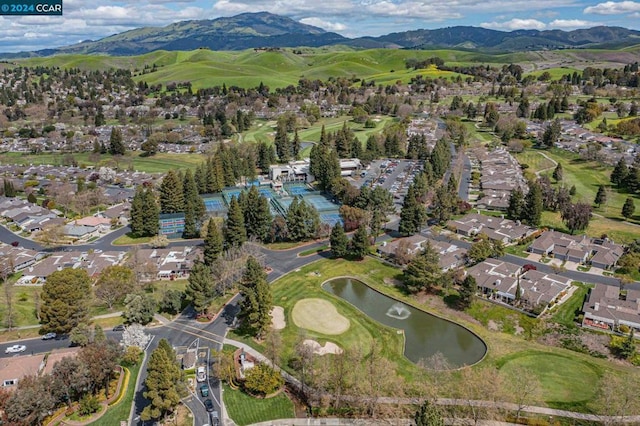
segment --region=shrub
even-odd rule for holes
[[[122,360],[122,364],[128,366],[132,366],[138,363],[143,350],[136,346],[129,346],[125,351]]]
[[[87,394],[80,400],[79,405],[79,409],[78,411],[81,416],[87,416],[92,414],[96,412],[100,409],[100,404],[98,400],[95,396]]]

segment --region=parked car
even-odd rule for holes
[[[118,324],[120,325],[117,325],[111,330],[116,331],[124,331],[125,326],[122,324]]]
[[[532,264],[527,264],[523,265],[523,271],[526,272],[530,270],[537,270],[537,266]]]
[[[200,386],[200,392],[203,398],[204,397],[208,397],[209,395],[209,388],[207,384],[204,384]]]
[[[196,373],[196,378],[198,382],[204,382],[206,379],[206,370],[204,366],[201,366],[197,368]]]
[[[26,346],[24,345],[14,345],[9,347],[8,346],[5,350],[5,353],[18,353],[23,352],[26,350]]]
[[[214,426],[219,426],[220,424],[218,412],[214,410],[214,411],[210,413],[210,417],[211,425]]]
[[[14,241],[10,244],[14,247],[18,247],[19,246],[19,242],[18,241]]]
[[[42,340],[48,340],[55,339],[57,336],[57,334],[53,332],[51,332],[42,336]]]
[[[208,412],[212,412],[215,410],[214,407],[213,403],[211,399],[206,399],[204,402],[205,407],[207,411]]]

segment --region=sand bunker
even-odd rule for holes
[[[350,322],[347,318],[338,313],[334,305],[325,299],[315,298],[309,298],[298,301],[295,305],[292,311],[292,320],[298,327],[328,335],[336,335],[341,334],[348,330]]]
[[[307,339],[303,341],[303,344],[312,348],[314,354],[322,355],[329,354],[340,354],[344,351],[339,346],[332,342],[326,342],[324,346],[321,346],[318,342],[314,340]]]
[[[274,306],[270,313],[272,320],[272,329],[277,330],[281,330],[285,328],[286,324],[284,312],[284,308],[280,306]]]

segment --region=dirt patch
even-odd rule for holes
[[[299,327],[320,333],[330,335],[337,335],[346,332],[350,326],[350,320],[338,313],[334,305],[326,300],[318,298],[309,298],[300,300],[295,304],[291,314],[293,322]]]
[[[304,345],[308,346],[313,349],[313,353],[318,355],[333,354],[340,354],[344,351],[339,346],[332,342],[326,342],[324,346],[321,346],[317,341],[309,339],[303,341]]]
[[[280,306],[274,306],[270,313],[272,320],[272,329],[277,330],[281,330],[285,328],[286,324],[284,312],[284,308]]]
[[[495,320],[489,320],[487,324],[487,328],[491,331],[501,331],[502,327],[502,324],[494,321]]]
[[[403,284],[402,283],[400,280],[393,278],[389,277],[385,277],[383,280],[385,284],[392,286],[399,287]]]

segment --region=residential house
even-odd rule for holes
[[[518,301],[523,305],[533,309],[542,307],[543,308],[560,297],[571,285],[571,279],[553,274],[547,274],[533,270],[523,271],[522,266],[490,258],[468,269],[467,273],[475,278],[479,291],[490,299],[499,301],[511,305]]]
[[[111,219],[94,216],[88,216],[74,221],[74,225],[79,226],[84,226],[95,227],[98,232],[103,233],[108,232],[111,228]]]
[[[621,324],[640,332],[640,291],[631,289],[627,290],[625,294],[621,294],[619,286],[611,286],[599,284],[591,289],[583,306],[584,315],[582,324],[586,327],[605,330],[616,330]]]
[[[556,259],[584,264],[590,264],[595,267],[603,269],[610,269],[614,267],[620,257],[624,254],[624,250],[622,246],[611,242],[606,239],[591,238],[584,235],[578,236],[570,235],[555,231],[545,231],[529,246],[528,250],[533,253],[547,256],[552,255]]]
[[[19,381],[25,377],[30,375],[39,374],[45,366],[45,354],[39,354],[37,355],[24,355],[4,358],[0,358],[0,382],[5,389],[15,389]]]
[[[195,261],[201,258],[201,249],[196,247],[184,246],[186,247],[157,249],[141,249],[139,255],[141,259],[148,259],[149,266],[155,270],[157,279],[184,279],[188,278],[191,269]]]
[[[17,283],[25,285],[30,284],[36,285],[43,284],[51,273],[66,268],[78,269],[79,268],[85,269],[90,277],[97,279],[101,271],[108,266],[119,264],[124,260],[127,252],[121,251],[108,251],[104,252],[98,250],[87,252],[74,251],[70,252],[56,252],[37,263],[23,270],[23,275]]]
[[[452,220],[447,223],[447,227],[459,234],[470,237],[483,233],[492,240],[499,241],[505,244],[515,243],[524,238],[531,236],[537,231],[536,229],[522,224],[518,221],[514,221],[500,217],[488,216],[474,213],[470,213],[461,218]]]
[[[451,243],[430,239],[418,234],[409,237],[401,238],[385,243],[379,247],[377,252],[389,259],[397,261],[398,250],[402,247],[406,250],[404,262],[406,262],[418,253],[429,242],[439,255],[439,265],[444,272],[464,265],[466,261],[466,254],[467,250]]]

